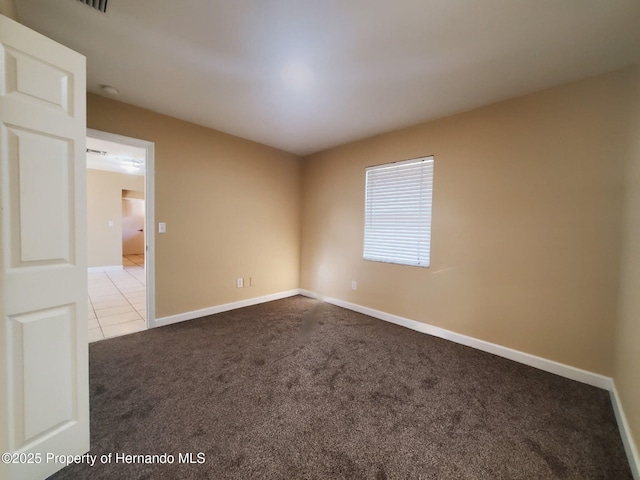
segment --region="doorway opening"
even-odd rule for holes
[[[140,192],[134,190],[122,189],[122,250],[124,258],[140,255],[144,256],[144,235],[145,203],[144,192]],[[123,261],[123,267],[127,263]]]
[[[89,342],[137,332],[155,326],[154,243],[153,213],[154,197],[153,183],[154,143],[146,141],[100,131],[87,129],[87,244],[89,292]]]

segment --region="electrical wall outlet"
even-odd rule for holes
[[[352,290],[357,290],[357,282],[356,280],[352,280],[351,285]]]
[[[241,288],[245,285],[244,284],[243,278],[237,278],[236,282],[236,286],[237,288]]]

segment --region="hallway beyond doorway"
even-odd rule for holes
[[[108,270],[88,273],[89,281],[88,340],[91,342],[141,331],[146,329],[146,303],[144,255],[127,255],[122,258],[123,270]]]

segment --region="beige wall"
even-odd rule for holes
[[[635,118],[630,124],[629,137],[632,141],[630,148],[628,169],[625,176],[626,180],[625,214],[624,221],[622,259],[622,276],[618,327],[616,339],[614,381],[637,446],[640,438],[640,274],[640,68],[636,68],[636,95],[630,98],[630,104],[635,106]]]
[[[314,155],[303,160],[301,288],[423,322],[607,376],[613,374],[613,354],[619,271],[623,174],[629,116],[628,101],[633,72],[627,69],[357,142]],[[435,155],[431,269],[362,261],[364,182],[365,166],[424,156]],[[358,280],[358,291],[351,291],[351,280]]]
[[[167,234],[156,234],[156,314],[157,318],[298,288],[299,282],[300,213],[299,208],[299,162],[296,156],[246,140],[98,96],[89,93],[87,127],[155,142],[155,222],[167,222]],[[253,286],[239,289],[234,286],[236,277],[251,278]]]
[[[122,202],[123,190],[131,190],[144,191],[144,176],[135,175],[91,169],[87,169],[87,213],[88,267],[94,267],[122,265],[123,244],[122,229]],[[113,226],[109,226],[109,221],[113,221]]]
[[[15,0],[0,0],[0,14],[1,14],[16,21],[18,21],[17,11],[15,3]]]
[[[168,234],[157,236],[157,305],[159,317],[300,287],[327,295],[428,323],[576,367],[614,377],[628,419],[637,440],[640,433],[640,378],[636,373],[639,358],[640,319],[640,247],[636,244],[640,229],[640,135],[640,104],[630,101],[638,84],[638,69],[627,69],[335,148],[303,159],[301,177],[297,158],[277,150],[94,95],[88,97],[88,127],[156,142],[156,220],[167,222]],[[369,262],[361,260],[365,166],[434,154],[435,160],[432,266],[427,269]],[[254,287],[235,289],[234,280],[251,275]],[[351,291],[351,280],[358,280],[358,291]]]

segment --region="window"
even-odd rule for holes
[[[367,167],[366,172],[365,222],[364,235],[364,249],[363,258],[368,260],[424,267],[430,267],[430,248],[434,159],[430,156],[422,158],[375,166]]]

